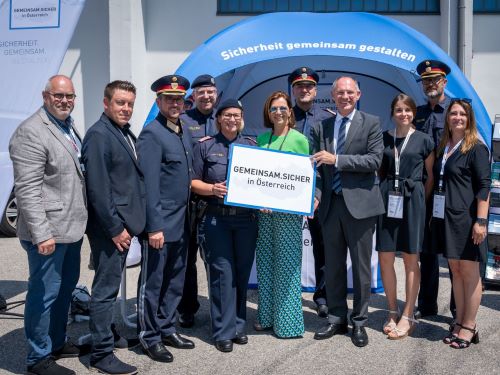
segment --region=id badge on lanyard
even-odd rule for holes
[[[433,202],[433,217],[437,218],[444,219],[445,198],[444,192],[440,192],[438,191],[434,193]]]
[[[445,147],[442,160],[440,174],[439,178],[438,191],[434,192],[433,203],[433,217],[437,218],[444,219],[445,211],[445,195],[443,191],[444,179],[444,171],[446,163],[448,159],[458,148],[462,144],[463,138],[454,146],[449,153],[449,144]]]
[[[402,219],[403,217],[403,211],[404,197],[400,190],[399,186],[399,182],[400,160],[404,150],[411,136],[415,131],[412,127],[408,132],[401,148],[401,152],[398,152],[396,144],[396,130],[394,130],[394,147],[395,165],[395,169],[394,190],[389,192],[388,196],[387,211],[387,217],[391,218]]]
[[[404,201],[402,193],[398,191],[390,191],[388,197],[387,217],[392,218],[402,219],[403,217],[403,205]]]

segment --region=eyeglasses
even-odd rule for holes
[[[281,112],[285,112],[288,111],[289,108],[285,106],[281,106],[277,107],[276,106],[272,106],[269,108],[269,112],[271,113],[275,113],[279,111]]]
[[[422,84],[427,86],[430,85],[436,85],[440,83],[444,78],[445,77],[435,77],[431,78],[426,78],[422,79]]]
[[[56,93],[46,92],[55,98],[56,100],[60,101],[66,98],[67,101],[72,101],[76,98],[76,94],[72,94]]]
[[[172,97],[164,95],[164,99],[166,103],[170,104],[175,103],[179,104],[184,103],[184,98],[182,97]]]
[[[317,87],[315,86],[317,85],[310,83],[296,83],[298,84],[294,85],[294,88],[297,88],[301,90],[305,89],[306,91],[310,91]]]
[[[347,96],[351,98],[356,96],[357,92],[355,91],[348,90],[346,91],[335,91],[334,94],[338,97],[342,97]]]
[[[230,120],[232,118],[236,119],[234,120],[239,120],[243,117],[240,114],[226,113],[222,115],[223,119]]]

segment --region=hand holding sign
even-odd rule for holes
[[[212,191],[213,195],[219,198],[224,198],[224,197],[227,193],[226,181],[224,181],[222,182],[213,184],[212,187]]]
[[[335,165],[336,161],[336,155],[323,150],[311,156],[312,161],[317,163],[317,167],[321,166],[323,164],[331,165]]]

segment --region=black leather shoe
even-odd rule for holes
[[[235,338],[232,339],[233,342],[239,345],[244,345],[248,343],[248,337],[246,334],[242,333],[237,333]]]
[[[178,320],[180,326],[184,328],[189,328],[193,327],[195,323],[195,319],[194,314],[186,313],[184,314],[180,314]]]
[[[152,360],[159,362],[172,362],[173,360],[173,356],[162,343],[158,343],[153,345],[148,348],[143,348],[143,352],[149,356]]]
[[[368,336],[364,327],[355,327],[357,326],[353,327],[352,333],[351,340],[355,346],[360,347],[364,347],[364,346],[368,345]]]
[[[74,371],[60,365],[55,362],[53,358],[49,356],[46,358],[27,368],[27,374],[30,375],[74,375],[75,373]]]
[[[437,307],[435,308],[418,308],[414,313],[414,318],[418,320],[419,319],[426,317],[430,317],[435,316],[438,314],[438,310]]]
[[[62,348],[52,352],[52,357],[56,360],[62,358],[72,358],[76,357],[83,356],[90,353],[91,349],[91,345],[84,345],[78,346],[73,343],[69,340],[65,342]]]
[[[318,316],[324,318],[328,317],[328,306],[325,304],[319,304],[317,307],[317,312]]]
[[[136,367],[129,365],[119,360],[113,353],[103,358],[99,361],[95,363],[90,365],[90,369],[94,369],[101,373],[105,374],[116,375],[133,375],[138,372]]]
[[[346,334],[348,331],[347,324],[342,324],[328,323],[326,326],[316,332],[313,339],[320,340],[326,339],[338,334]]]
[[[194,342],[185,338],[184,338],[177,333],[174,333],[170,335],[162,338],[162,341],[165,345],[173,347],[179,349],[193,349],[195,346]]]
[[[215,344],[216,349],[217,349],[222,352],[231,352],[233,349],[233,341],[231,340],[218,340],[220,341],[216,341]]]

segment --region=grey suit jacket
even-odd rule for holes
[[[342,154],[337,156],[337,166],[341,173],[342,194],[348,210],[354,218],[361,219],[379,215],[385,212],[375,173],[379,168],[382,160],[383,148],[383,140],[378,117],[357,110],[351,122]],[[333,182],[333,165],[323,165],[318,168],[315,194],[320,202],[319,211],[320,222],[324,222],[327,216],[330,205]],[[313,129],[312,149],[313,153],[323,150],[333,153],[334,127],[336,116],[335,116],[314,124]]]
[[[44,109],[40,108],[37,112],[20,124],[10,140],[9,149],[14,169],[15,187],[18,209],[17,233],[19,238],[36,244],[51,238],[55,239],[56,243],[71,243],[80,240],[83,236],[86,226],[87,218],[85,182],[76,150],[52,121],[48,117]]]

